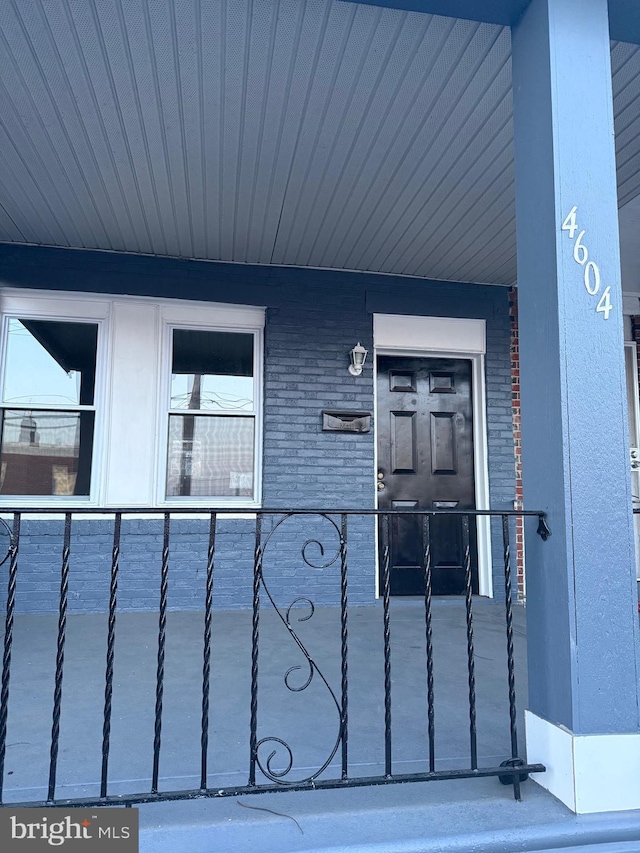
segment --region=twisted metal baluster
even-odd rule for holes
[[[511,746],[512,759],[518,759],[517,712],[516,704],[514,651],[513,634],[512,592],[511,569],[511,559],[509,521],[508,516],[502,515],[502,524],[505,580],[505,598],[506,620],[507,649],[508,683]],[[514,796],[518,801],[521,797],[520,784],[520,776],[516,774],[513,778]]]
[[[116,511],[114,522],[109,607],[104,700],[102,755],[101,784],[100,797],[107,797],[108,764],[109,760],[113,685],[116,617],[117,598],[122,514]]]
[[[60,723],[64,658],[68,596],[69,570],[70,559],[71,513],[67,512],[65,516],[62,557],[57,643],[54,700],[51,737],[49,777],[47,802],[52,802],[55,797],[56,776],[59,745]]]
[[[262,514],[258,513],[256,518],[254,562],[253,589],[252,634],[251,670],[250,728],[250,767],[248,785],[255,786],[257,752],[258,747],[257,730],[258,696],[258,653],[259,631],[260,587],[262,573]]]
[[[154,745],[151,793],[158,793],[159,763],[161,743],[163,700],[164,671],[166,636],[166,624],[168,589],[169,546],[170,536],[170,515],[167,511],[164,515],[164,525],[161,576],[157,662],[156,693],[154,733]]]
[[[385,514],[382,518],[383,533],[382,537],[383,545],[383,620],[384,642],[384,677],[385,731],[385,775],[389,778],[392,774],[392,742],[391,719],[391,657],[390,632],[390,559],[389,516]]]
[[[347,594],[347,515],[342,513],[341,518],[340,553],[341,557],[341,717],[342,739],[342,778],[346,780],[348,776],[348,647]]]
[[[431,546],[430,516],[424,515],[422,521],[423,555],[425,579],[425,620],[426,642],[427,674],[428,733],[429,749],[429,772],[435,772],[435,719],[434,696],[434,671],[433,648],[432,607],[432,569]]]
[[[0,804],[2,804],[6,745],[8,708],[13,631],[17,574],[17,566],[21,519],[21,513],[15,513],[13,517],[13,529],[11,533],[9,576],[8,581],[7,594],[1,687],[0,692]]]
[[[477,745],[476,712],[475,673],[472,600],[472,584],[470,555],[469,516],[465,515],[462,519],[462,539],[465,579],[465,593],[467,640],[469,700],[470,740],[471,770],[477,770]]]
[[[209,539],[207,559],[206,582],[203,662],[202,705],[201,732],[201,779],[200,786],[201,790],[205,790],[207,786],[208,728],[209,730],[209,699],[210,687],[211,633],[213,585],[216,527],[216,513],[212,512],[210,516]]]

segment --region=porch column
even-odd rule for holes
[[[525,507],[547,509],[552,536],[544,543],[530,530],[527,542],[527,603],[529,674],[529,709],[526,715],[528,761],[545,763],[549,771],[534,778],[577,813],[640,808],[640,745],[636,656],[638,631],[626,405],[614,137],[607,0],[533,0],[513,33],[513,69],[523,470]]]

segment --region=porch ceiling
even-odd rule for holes
[[[0,8],[0,241],[92,248],[253,263],[269,263],[375,271],[457,281],[512,283],[516,274],[512,136],[510,36],[509,27],[331,0],[195,0],[186,3],[169,0],[7,0]],[[640,194],[640,47],[615,41],[612,45],[620,206]]]

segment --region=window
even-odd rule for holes
[[[190,505],[256,507],[260,498],[262,339],[265,309],[183,301],[10,290],[0,292],[3,317],[0,377],[0,505],[35,506],[46,504],[118,506]]]
[[[255,407],[254,402],[254,334],[183,329],[173,329],[166,494],[168,498],[180,496],[252,497],[254,492]]]
[[[89,496],[90,490],[95,418],[95,385],[98,324],[21,318],[8,318],[5,331],[6,345],[2,389],[2,414],[0,448],[0,495]]]

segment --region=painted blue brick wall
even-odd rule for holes
[[[373,412],[373,375],[371,359],[365,364],[362,376],[353,378],[348,372],[348,352],[359,340],[367,349],[372,350],[372,316],[344,305],[337,294],[326,294],[321,308],[313,305],[269,309],[265,334],[265,367],[264,474],[263,499],[267,507],[318,507],[371,508],[373,504],[373,432],[362,434],[322,432],[321,410],[326,409],[341,409]]]
[[[514,457],[511,422],[508,292],[503,288],[412,280],[363,274],[193,262],[55,250],[0,247],[0,283],[15,286],[187,298],[268,306],[265,333],[263,504],[266,508],[373,508],[375,499],[374,434],[322,433],[322,409],[373,410],[373,365],[370,357],[360,378],[348,374],[348,351],[358,340],[371,351],[373,312],[483,318],[487,323],[486,379],[490,498],[493,509],[512,508],[514,496]],[[310,545],[306,554],[320,566],[336,555],[337,537],[328,520],[287,521],[275,532],[265,553],[264,576],[277,605],[285,607],[295,598],[305,595],[317,602],[337,604],[340,596],[339,559],[324,568],[306,565],[301,552],[305,540],[318,538],[326,549],[322,558]],[[50,611],[57,608],[62,522],[24,521],[17,600],[19,610]],[[162,541],[161,522],[140,520],[123,522],[119,608],[132,610],[158,606]],[[103,611],[107,605],[112,532],[109,521],[75,521],[71,553],[70,609],[75,612]],[[215,608],[247,607],[251,603],[254,521],[220,519],[216,540]],[[173,609],[200,609],[203,603],[208,529],[206,520],[173,520],[168,605]],[[374,541],[372,520],[352,519],[349,525],[349,595],[351,603],[372,603],[375,599]],[[501,543],[496,528],[493,545],[496,594],[502,582]],[[0,606],[6,596],[6,584],[1,584]],[[265,537],[271,528],[271,520],[265,519]]]
[[[56,608],[59,594],[64,522],[60,520],[25,520],[21,530],[16,601],[19,612],[50,612]],[[84,519],[73,521],[70,549],[70,567],[68,597],[69,611],[75,613],[104,611],[108,608],[113,530],[113,522],[105,520],[94,521]],[[157,607],[159,602],[163,538],[163,520],[133,520],[123,519],[119,565],[118,606],[120,610],[139,610]],[[174,519],[171,524],[171,543],[169,559],[168,607],[173,610],[201,609],[204,600],[209,525],[207,520]],[[239,519],[220,521],[217,542],[215,586],[216,605],[221,608],[245,606],[251,601],[253,550],[252,538],[247,533],[247,523]],[[3,588],[1,601],[4,606],[7,591]]]

